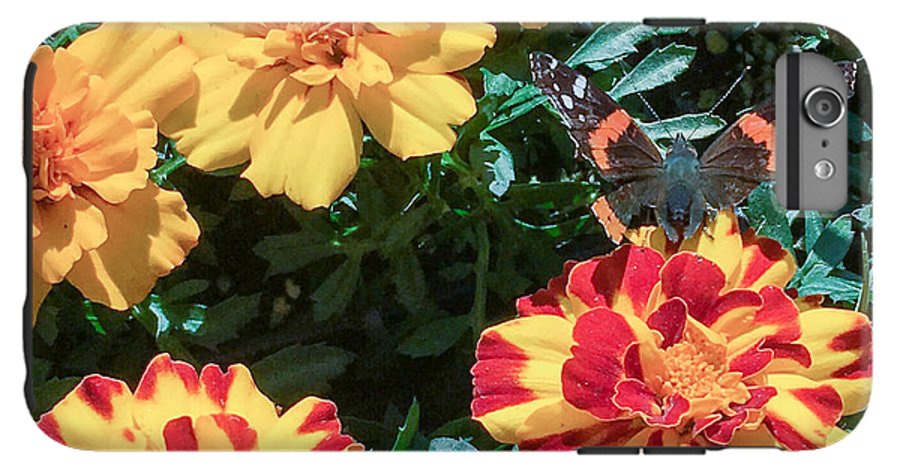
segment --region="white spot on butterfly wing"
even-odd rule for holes
[[[585,95],[585,89],[587,85],[587,79],[583,76],[580,75],[575,78],[573,85],[573,92],[575,96],[579,99],[583,99]]]
[[[558,83],[553,83],[552,86],[553,90],[557,92],[560,92],[560,87]]]
[[[563,93],[560,97],[564,107],[567,109],[571,109],[575,106],[574,105],[573,99],[569,96]]]

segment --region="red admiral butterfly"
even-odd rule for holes
[[[619,243],[625,232],[644,208],[652,209],[670,242],[693,236],[699,229],[706,213],[732,207],[741,201],[759,184],[773,179],[775,160],[774,103],[767,102],[741,117],[723,133],[699,157],[696,150],[682,134],[677,135],[663,157],[656,145],[617,102],[590,82],[588,78],[549,55],[542,53],[531,53],[530,60],[533,81],[559,112],[576,147],[576,154],[595,163],[604,178],[612,182],[616,189],[596,201],[591,207],[612,241]]]

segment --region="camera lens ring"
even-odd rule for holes
[[[815,125],[822,128],[830,128],[835,126],[843,119],[846,114],[846,107],[844,99],[841,94],[829,87],[823,86],[818,86],[809,91],[804,98],[804,110],[809,121]],[[834,99],[833,104],[838,107],[838,113],[833,119],[829,120],[817,116],[818,112],[814,108],[813,101],[824,96],[829,96]]]

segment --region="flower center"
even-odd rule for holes
[[[69,164],[75,157],[74,140],[67,124],[58,112],[45,109],[35,112],[33,119],[33,162],[32,166],[33,200],[39,200],[48,199],[56,201],[70,195],[73,183],[77,185],[71,176]]]
[[[354,35],[354,25],[350,23],[300,23],[298,24],[289,24],[286,29],[289,39],[295,43],[299,49],[301,59],[308,63],[317,64],[327,66],[341,66],[348,55],[348,49],[347,40]],[[300,67],[304,65],[294,65]]]
[[[666,380],[676,392],[690,399],[706,397],[720,386],[719,378],[723,375],[725,368],[725,354],[724,349],[709,345],[702,345],[686,340],[675,344],[665,350],[663,360],[666,370]]]

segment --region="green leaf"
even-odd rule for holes
[[[616,84],[608,94],[617,100],[630,94],[650,90],[673,81],[679,75],[687,70],[696,52],[696,48],[672,43],[660,49],[656,49],[649,54]]]
[[[297,344],[285,348],[251,365],[251,371],[259,387],[267,395],[283,406],[291,405],[307,395],[325,395],[330,391],[329,381],[344,373],[354,358],[353,354],[342,349],[319,343],[312,345]]]
[[[866,204],[861,207],[855,210],[851,213],[854,218],[859,221],[863,229],[867,230],[871,229],[872,225],[872,204]]]
[[[428,285],[426,277],[412,247],[408,246],[391,255],[390,264],[390,275],[395,287],[397,297],[400,302],[410,313],[417,314],[427,311],[431,311],[428,299]]]
[[[848,215],[844,215],[825,226],[819,234],[805,262],[797,274],[800,280],[805,280],[813,276],[817,277],[826,275],[841,264],[850,249],[854,235],[852,228],[852,218]]]
[[[449,451],[453,452],[464,451],[477,451],[479,450],[464,439],[449,438],[444,437],[432,439],[429,445],[428,451]]]
[[[721,117],[707,113],[689,114],[650,123],[640,123],[641,127],[648,135],[652,140],[657,141],[661,139],[672,139],[679,134],[681,134],[692,139],[702,139],[711,136],[724,128],[728,124]]]
[[[48,411],[76,386],[82,379],[78,377],[67,377],[65,378],[53,378],[42,383],[35,385],[33,389],[35,412],[38,416]]]
[[[415,358],[441,355],[454,345],[467,330],[470,322],[470,317],[466,315],[434,319],[420,326],[409,336],[401,342],[397,349],[399,353]]]
[[[613,61],[624,57],[637,51],[636,46],[645,41],[658,35],[676,34],[686,32],[687,28],[654,28],[638,23],[607,23],[602,25],[593,32],[569,58],[566,63],[574,67],[585,63],[594,70],[604,69]]]
[[[515,167],[512,154],[508,148],[489,134],[483,132],[480,137],[487,143],[481,148],[475,150],[483,153],[488,157],[483,160],[486,166],[487,179],[489,183],[488,188],[495,197],[501,197],[508,191],[511,184],[515,179]],[[474,152],[472,155],[475,160],[480,160]]]
[[[768,182],[760,185],[751,192],[747,200],[748,204],[745,209],[745,213],[751,226],[758,234],[772,238],[779,242],[786,249],[791,251],[793,243],[793,237],[784,207],[779,202],[774,193],[772,182]]]
[[[837,276],[823,276],[818,275],[806,280],[798,288],[799,295],[803,296],[820,294],[830,297],[833,301],[853,303],[859,298],[862,290],[862,279],[858,277],[857,278]]]
[[[813,249],[821,234],[824,228],[824,224],[820,214],[816,211],[810,210],[804,213],[804,238],[805,250],[807,254],[813,253]]]
[[[217,345],[238,337],[238,331],[250,321],[257,317],[260,299],[260,293],[246,296],[233,296],[207,309],[205,317],[193,335],[192,340],[202,346],[212,350],[217,350]]]
[[[332,246],[329,241],[332,235],[331,230],[327,230],[320,227],[307,226],[297,233],[269,236],[265,236],[260,242],[253,247],[253,252],[257,255],[269,262],[270,266],[266,273],[266,277],[294,272],[315,261],[338,253],[339,249]]]
[[[404,423],[399,429],[391,451],[404,451],[412,449],[412,446],[418,431],[420,415],[420,406],[415,397],[407,413]]]
[[[169,303],[175,303],[197,295],[205,291],[209,287],[210,283],[208,280],[200,279],[190,279],[181,282],[171,287],[163,293],[162,299]]]
[[[330,274],[315,291],[311,296],[314,302],[313,309],[314,320],[320,321],[328,319],[343,310],[351,300],[358,286],[361,267],[361,258],[355,255],[351,255]]]

